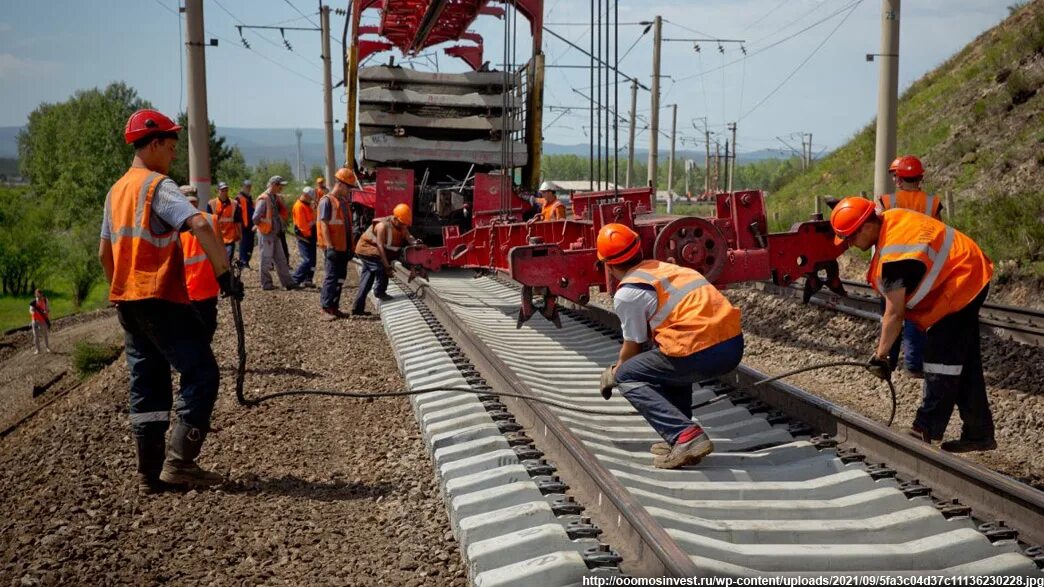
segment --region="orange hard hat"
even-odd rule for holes
[[[601,228],[597,237],[597,255],[599,260],[611,265],[622,263],[628,261],[640,252],[640,237],[634,230],[625,225],[617,223],[610,223]]]
[[[859,229],[875,212],[875,206],[871,201],[857,196],[843,198],[833,209],[830,216],[830,222],[835,234],[834,244],[841,245]]]
[[[412,226],[412,211],[409,205],[400,202],[393,210],[393,216],[407,226]]]
[[[355,173],[350,169],[342,166],[335,174],[335,178],[336,180],[349,185],[357,185],[357,179]],[[316,182],[320,181],[318,178]]]
[[[143,109],[135,112],[130,116],[125,126],[124,134],[126,143],[130,144],[154,134],[179,131],[183,128],[168,117],[156,110],[150,109]]]
[[[895,173],[897,177],[905,179],[918,178],[924,176],[924,169],[922,163],[917,157],[910,155],[906,155],[897,159]]]
[[[317,177],[314,181],[318,184],[324,184],[325,182],[325,178],[321,177]]]
[[[889,172],[890,173],[894,175],[897,170],[898,166],[899,163],[902,157],[896,157],[891,163],[888,168]]]

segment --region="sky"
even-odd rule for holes
[[[670,131],[670,104],[678,104],[679,148],[696,149],[705,119],[709,129],[724,138],[726,123],[737,122],[740,152],[783,146],[777,136],[799,146],[795,133],[812,133],[816,152],[838,147],[875,117],[879,66],[865,61],[866,53],[880,53],[880,0],[619,0],[619,48],[621,72],[650,85],[653,35],[640,22],[663,16],[663,38],[703,38],[743,40],[735,43],[701,42],[698,54],[690,41],[662,43],[661,130]],[[20,126],[41,102],[62,101],[78,90],[123,80],[162,111],[174,113],[186,108],[182,29],[177,0],[0,0],[0,126]],[[319,22],[317,5],[303,0],[204,0],[206,37],[219,39],[219,47],[207,47],[208,114],[219,127],[284,128],[319,128],[322,124],[320,35],[311,31],[284,31],[293,51],[285,49],[279,31],[242,31],[252,49],[243,48],[236,24],[310,27]],[[1010,0],[907,0],[900,16],[900,91],[1007,16]],[[580,0],[545,0],[546,28],[589,49],[591,4]],[[588,107],[588,69],[549,68],[546,73],[545,106]],[[588,112],[545,109],[545,141],[561,144],[587,144]],[[485,37],[486,60],[503,63],[505,24],[492,16],[480,16],[471,29]],[[543,47],[548,64],[588,66],[589,58],[546,32]],[[527,60],[532,42],[523,18],[515,31],[516,63]],[[463,71],[464,63],[443,54],[436,57],[443,71]],[[337,54],[345,17],[332,14],[333,46]],[[629,81],[619,87],[619,109],[625,117],[629,108]],[[638,117],[648,116],[650,93],[638,91]],[[427,55],[407,62],[418,69],[433,69],[435,56]],[[335,119],[344,119],[344,95],[335,89]],[[647,130],[635,140],[640,149],[649,144]],[[619,146],[626,144],[626,124],[619,128]],[[341,80],[335,60],[334,84]],[[346,0],[331,6],[346,9]],[[425,51],[438,54],[443,45]],[[669,146],[661,137],[660,150]]]

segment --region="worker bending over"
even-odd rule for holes
[[[235,248],[241,237],[241,227],[238,201],[229,198],[229,186],[222,180],[217,186],[219,197],[209,200],[206,211],[216,216],[219,228],[218,233],[226,249],[227,256],[230,262],[234,258]]]
[[[363,234],[356,245],[355,253],[363,264],[358,290],[353,306],[352,315],[370,315],[365,309],[365,298],[372,288],[377,299],[384,301],[392,298],[386,292],[388,281],[388,274],[402,247],[407,244],[414,244],[418,241],[410,234],[409,228],[412,224],[412,211],[408,204],[400,203],[394,207],[392,216],[374,220],[370,227]]]
[[[626,225],[612,223],[602,227],[597,237],[597,255],[620,285],[614,296],[614,309],[620,319],[624,341],[617,362],[602,373],[601,388],[603,396],[608,400],[615,385],[665,441],[652,446],[655,467],[671,469],[697,463],[714,449],[713,443],[704,430],[692,418],[692,387],[695,382],[729,373],[740,363],[744,347],[739,312],[700,272],[669,263],[643,259],[639,235]],[[653,344],[652,350],[641,350],[651,336]]]
[[[350,187],[358,184],[354,171],[347,168],[340,168],[335,174],[335,184],[332,190],[320,199],[317,218],[318,245],[324,252],[324,278],[320,295],[321,307],[325,314],[338,318],[346,316],[339,309],[342,288],[347,275],[347,265],[351,257],[354,243],[353,228],[353,218],[350,205]]]
[[[955,404],[959,410],[963,425],[960,439],[941,443],[944,450],[958,452],[995,449],[994,425],[986,391],[981,358],[978,313],[987,296],[993,271],[992,263],[971,238],[931,217],[905,209],[889,209],[878,215],[873,204],[864,198],[850,197],[842,200],[832,211],[831,222],[838,244],[845,243],[865,251],[875,246],[867,280],[886,299],[878,344],[868,363],[868,369],[883,380],[891,377],[888,352],[901,330],[904,319],[909,319],[928,334],[924,354],[924,394],[909,433],[926,442],[942,440]]]
[[[217,306],[220,290],[213,269],[199,240],[189,231],[180,233],[180,238],[185,269],[186,287],[191,304],[201,319],[207,334],[208,342],[212,342],[217,326]],[[179,188],[193,207],[198,207],[197,187],[186,185]],[[204,217],[210,224],[216,236],[220,238],[220,224],[216,215],[204,213]]]
[[[242,287],[232,278],[227,257],[211,223],[183,197],[175,183],[166,176],[174,157],[180,126],[156,110],[139,110],[130,116],[124,131],[126,142],[134,145],[135,155],[129,170],[114,184],[106,197],[100,234],[99,257],[110,287],[109,300],[116,305],[119,321],[125,332],[125,352],[130,373],[130,418],[137,448],[139,488],[148,494],[163,488],[165,483],[207,486],[221,482],[221,476],[202,469],[195,463],[210,428],[210,418],[217,395],[219,372],[204,326],[189,302],[179,232],[189,230],[198,239],[223,294],[242,297]],[[178,417],[165,450],[163,445],[172,406],[171,367],[180,374],[180,389],[173,407]]]

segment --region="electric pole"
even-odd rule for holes
[[[322,43],[322,55],[324,75],[324,116],[326,143],[326,177],[327,185],[333,186],[335,169],[334,150],[332,93],[330,39],[330,6],[322,5],[320,12]]]
[[[721,176],[721,145],[716,140],[715,144],[714,185],[714,192],[717,193],[720,191],[720,185],[719,181]]]
[[[634,174],[634,148],[637,112],[636,114],[637,96],[637,80],[632,78],[631,83],[631,104],[629,128],[628,153],[628,158],[626,174],[626,185],[628,188],[632,187],[632,181]]]
[[[304,172],[302,156],[302,132],[299,128],[295,130],[297,145],[297,176],[300,180],[304,178]]]
[[[805,157],[805,168],[807,169],[811,168],[813,159],[812,154],[813,150],[812,145],[812,133],[807,133],[803,136],[807,137],[807,153]],[[804,138],[803,143],[804,145]]]
[[[896,130],[897,120],[900,6],[900,0],[882,0],[881,42],[880,55],[878,104],[874,176],[874,194],[882,194],[889,190],[888,167],[896,152]],[[873,56],[869,54],[868,59],[872,60]]]
[[[209,153],[209,122],[207,108],[206,70],[205,66],[203,0],[185,0],[187,70],[189,182],[197,189],[200,209],[204,209],[211,193],[211,175]]]
[[[672,104],[672,122],[671,141],[670,156],[668,164],[667,193],[667,214],[672,213],[673,207],[672,186],[673,188],[675,158],[676,136],[677,108],[677,104]]]
[[[705,143],[706,149],[704,175],[705,175],[704,188],[704,194],[709,194],[710,184],[709,185],[710,167],[710,133],[707,124],[706,118],[704,118],[704,125]]]
[[[727,191],[730,193],[733,192],[733,185],[734,173],[737,161],[736,134],[737,136],[737,123],[733,122],[728,124],[728,128],[731,132],[732,142],[732,162],[729,168],[728,179],[728,187]]]
[[[653,57],[653,65],[651,95],[650,130],[650,143],[648,161],[648,185],[653,188],[654,200],[657,186],[658,170],[658,144],[659,122],[661,42],[662,17],[658,15],[654,17],[653,28],[654,34]]]

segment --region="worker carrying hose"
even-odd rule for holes
[[[624,341],[616,363],[606,368],[600,381],[603,397],[610,399],[614,385],[666,442],[652,445],[655,467],[671,469],[697,463],[714,449],[712,441],[698,423],[692,420],[692,385],[697,381],[723,375],[735,369],[741,361],[744,347],[739,311],[698,271],[673,264],[643,258],[639,234],[627,226],[614,223],[603,226],[597,237],[597,255],[620,285],[614,296],[614,309],[619,318]],[[653,349],[642,351],[651,336]]]
[[[960,439],[941,443],[943,449],[952,452],[995,449],[994,425],[985,387],[980,346],[978,313],[988,294],[993,264],[972,239],[932,217],[906,209],[896,208],[877,213],[874,204],[863,198],[847,197],[832,210],[830,221],[835,233],[835,243],[854,246],[864,251],[876,247],[868,273],[868,282],[886,299],[879,340],[866,368],[882,379],[890,378],[889,351],[907,318],[927,334],[924,356],[924,395],[910,431],[912,436],[929,443],[942,439],[954,407],[958,408],[963,424]]]
[[[176,184],[167,177],[181,127],[158,111],[146,109],[133,113],[125,125],[125,140],[136,149],[131,167],[112,187],[105,200],[98,255],[110,286],[109,300],[116,305],[119,321],[125,332],[125,352],[130,373],[130,419],[137,448],[139,489],[148,494],[164,488],[166,484],[209,486],[223,481],[221,476],[198,467],[196,461],[210,428],[210,420],[218,389],[219,371],[202,323],[189,303],[179,232],[188,230],[197,238],[214,271],[222,294],[242,297],[242,288],[230,273],[227,255],[210,222],[182,196]],[[181,375],[177,402],[172,399],[171,367]],[[168,443],[164,446],[172,405],[178,417]]]

